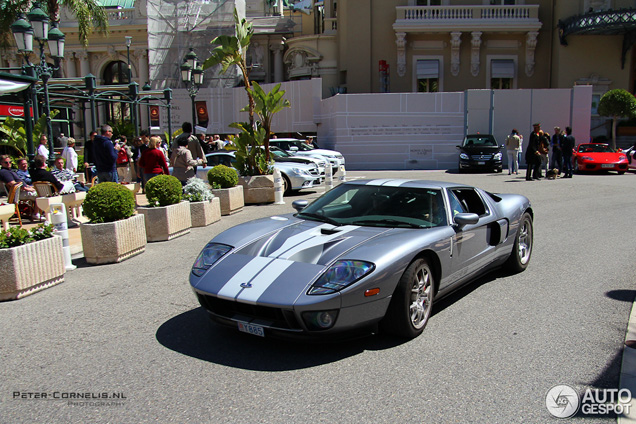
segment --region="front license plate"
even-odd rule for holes
[[[479,161],[478,163],[477,161],[477,165],[484,165],[487,163],[483,161]]]
[[[601,167],[604,168],[614,168],[614,164],[601,164]]]
[[[238,322],[238,329],[239,331],[262,337],[265,337],[264,328],[264,327],[243,322]]]

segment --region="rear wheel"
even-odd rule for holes
[[[291,194],[292,190],[292,186],[288,176],[287,176],[284,174],[282,174],[283,186],[283,191],[284,195],[288,195]]]
[[[529,263],[532,251],[533,243],[533,224],[531,215],[526,212],[522,217],[515,238],[515,242],[510,256],[505,264],[506,268],[512,272],[521,272],[525,270]]]
[[[402,276],[394,293],[386,315],[382,323],[383,328],[393,334],[410,339],[414,338],[421,334],[426,325],[431,314],[435,284],[431,268],[427,260],[423,258],[419,258],[410,264]]]

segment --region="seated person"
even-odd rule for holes
[[[60,157],[57,157],[54,163],[54,167],[51,172],[55,177],[59,181],[63,183],[66,181],[72,182],[77,192],[88,191],[88,188],[82,183],[77,180],[74,172],[64,166],[64,158]]]
[[[30,184],[28,184],[21,178],[17,172],[11,169],[11,159],[9,155],[0,155],[0,163],[2,167],[0,169],[0,179],[5,185],[9,189],[17,184],[24,183],[20,190],[20,199],[23,200],[34,199],[38,196],[35,190]]]
[[[26,185],[31,185],[32,181],[29,173],[28,166],[29,166],[28,161],[26,158],[20,158],[16,160],[16,162],[18,167],[17,171],[15,171],[22,180]]]
[[[46,157],[39,155],[35,157],[35,163],[34,161],[35,168],[31,174],[33,182],[39,181],[50,182],[60,194],[65,194],[75,192],[75,188],[72,182],[68,181],[60,182],[53,174],[53,173],[47,170]]]

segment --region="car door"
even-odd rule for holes
[[[466,187],[448,189],[448,193],[451,215],[451,219],[458,213],[476,213],[479,217],[478,223],[461,227],[456,226],[452,242],[451,261],[453,273],[450,284],[457,284],[462,282],[479,272],[492,262],[495,257],[495,249],[500,240],[493,241],[493,227],[499,226],[488,205],[474,188]]]

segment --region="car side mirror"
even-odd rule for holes
[[[292,206],[297,212],[301,212],[308,204],[309,202],[306,200],[295,200],[294,202],[293,200]]]
[[[289,150],[295,152],[299,150],[297,146],[291,146]]]
[[[468,225],[472,225],[478,223],[479,219],[479,216],[475,213],[458,213],[458,214],[454,216],[454,221],[460,228],[465,226]]]

